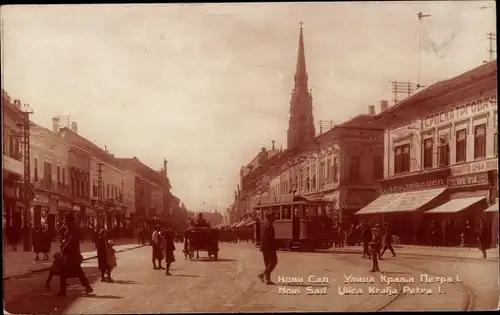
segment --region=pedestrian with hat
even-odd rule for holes
[[[158,269],[165,269],[163,268],[161,263],[163,258],[162,248],[162,244],[160,230],[160,225],[156,224],[154,228],[152,235],[151,246],[152,244],[152,255],[153,269],[157,270]],[[158,260],[158,268],[156,265],[156,260]]]
[[[378,263],[380,256],[381,242],[380,231],[378,225],[376,225],[372,230],[372,238],[370,243],[369,244],[370,251],[372,262],[372,268],[371,272],[376,272],[380,271]]]
[[[67,278],[73,278],[78,277],[87,294],[93,292],[88,280],[83,271],[81,265],[83,261],[83,257],[80,251],[80,242],[81,234],[77,226],[75,218],[72,214],[66,214],[66,224],[67,228],[63,237],[63,243],[61,246],[61,251],[62,255],[61,262],[60,289],[59,296],[65,296],[66,294]]]
[[[266,215],[266,222],[264,223],[262,237],[260,245],[260,248],[263,254],[265,268],[263,272],[257,276],[264,282],[269,285],[275,284],[271,280],[271,273],[275,268],[278,262],[277,251],[275,240],[275,232],[273,224],[275,217],[274,213],[271,212]]]

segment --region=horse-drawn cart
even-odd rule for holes
[[[207,251],[209,258],[216,260],[218,259],[218,255],[219,249],[218,245],[219,239],[219,230],[212,228],[192,228],[186,231],[186,236],[189,241],[189,249],[191,253],[190,257],[193,257],[192,253],[197,252],[197,258],[199,258],[198,251]]]

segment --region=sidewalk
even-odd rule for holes
[[[34,260],[35,256],[34,252],[26,252],[22,251],[22,244],[18,247],[18,251],[13,251],[11,246],[5,246],[3,250],[3,264],[4,268],[3,277],[4,280],[14,277],[21,276],[33,272],[45,270],[49,269],[53,261],[53,256],[60,248],[60,241],[56,241],[52,243],[51,250],[48,261],[41,260],[37,261]],[[136,239],[121,239],[116,241],[115,246],[114,246],[117,252],[121,252],[140,247],[143,246],[138,244]],[[85,260],[91,259],[97,257],[97,252],[93,243],[89,240],[85,240],[80,246],[82,255]],[[43,253],[38,257],[43,258]]]
[[[393,245],[397,256],[398,254],[405,255],[413,255],[435,257],[459,258],[468,259],[478,259],[483,260],[481,251],[477,248],[451,247],[435,247],[411,245]],[[343,248],[333,248],[327,251],[335,252],[356,253],[362,254],[362,246],[347,246]],[[487,250],[487,260],[499,260],[499,247]],[[391,255],[391,252],[387,252],[383,255]]]

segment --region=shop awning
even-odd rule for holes
[[[385,213],[402,212],[412,212],[418,209],[437,197],[447,189],[445,188],[433,189],[419,190],[401,193],[383,195],[356,213],[357,215]]]
[[[432,214],[443,213],[456,213],[462,211],[471,206],[486,198],[485,196],[478,196],[480,197],[475,197],[459,198],[453,199],[438,207],[428,211],[426,213]]]
[[[250,226],[254,224],[255,224],[255,220],[252,219],[246,223],[245,226]]]
[[[498,198],[495,203],[485,210],[485,212],[499,212],[499,209]]]

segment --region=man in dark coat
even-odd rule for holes
[[[274,213],[268,213],[266,217],[267,222],[264,223],[262,237],[260,245],[261,250],[263,254],[265,269],[262,273],[257,276],[264,282],[269,285],[275,284],[271,280],[271,273],[275,268],[277,264],[278,260],[277,255],[277,250],[275,242],[275,232],[273,224],[275,217]]]
[[[383,248],[380,254],[380,258],[382,258],[383,255],[387,249],[389,249],[394,257],[396,257],[395,251],[394,250],[392,246],[392,232],[390,228],[387,223],[386,223],[384,227],[384,232],[382,240]]]
[[[208,227],[208,223],[206,221],[203,217],[203,213],[200,212],[198,216],[198,219],[194,222],[195,227],[199,228]]]
[[[379,226],[375,226],[372,230],[372,238],[369,244],[370,249],[371,253],[372,263],[372,268],[371,272],[376,272],[380,271],[378,263],[378,259],[380,254],[381,241],[380,236]]]
[[[81,264],[84,261],[80,251],[80,242],[81,234],[76,224],[74,216],[71,214],[66,215],[66,223],[67,229],[63,237],[64,242],[61,247],[62,257],[62,267],[60,279],[60,289],[59,296],[66,296],[66,290],[67,278],[77,277],[85,288],[87,294],[93,292],[92,288],[82,269]]]
[[[370,225],[365,221],[363,221],[362,224],[361,232],[361,236],[363,244],[363,257],[361,258],[365,258],[365,257],[369,259],[371,255],[370,256],[370,251],[369,244],[372,239],[372,229]]]
[[[480,230],[478,238],[481,252],[482,252],[483,256],[483,258],[486,258],[486,252],[489,247],[490,239],[489,235],[489,231],[486,226],[483,218],[481,218],[480,225]]]

